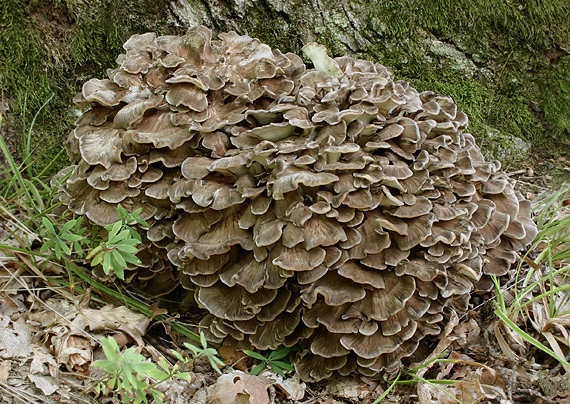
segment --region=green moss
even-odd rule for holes
[[[121,46],[132,33],[154,31],[161,33],[174,32],[166,24],[165,12],[168,8],[168,0],[96,0],[88,2],[69,0],[8,0],[0,3],[0,19],[2,23],[0,30],[0,90],[9,103],[13,126],[9,129],[19,138],[16,146],[19,157],[23,157],[25,137],[34,116],[46,100],[54,93],[53,98],[42,111],[34,126],[32,139],[34,166],[38,172],[53,162],[54,157],[58,154],[75,118],[72,97],[81,90],[81,85],[91,77],[104,77],[106,68],[113,67],[116,56],[122,51]],[[50,172],[65,164],[65,158],[61,157]]]
[[[551,70],[545,71],[543,76],[539,82],[539,89],[543,113],[545,118],[556,132],[563,139],[570,140],[570,56],[566,56],[556,63]]]
[[[277,2],[259,1],[244,4],[242,12],[231,7],[209,10],[200,2],[200,9],[214,22],[213,31],[220,32],[236,29],[241,34],[249,34],[282,51],[300,53],[301,47],[310,40],[321,42],[337,57],[350,49],[357,56],[382,63],[390,67],[397,79],[407,80],[420,90],[430,90],[452,96],[470,118],[470,130],[487,148],[495,149],[487,135],[490,130],[503,136],[514,136],[532,142],[535,152],[540,149],[553,156],[568,139],[570,123],[570,57],[570,3],[566,0],[442,0],[438,1],[408,0],[373,2],[361,0],[340,3],[334,0],[296,0]],[[10,105],[15,130],[23,136],[35,113],[51,94],[55,94],[34,127],[35,156],[40,160],[38,167],[45,165],[57,154],[74,119],[72,99],[84,82],[93,77],[104,77],[106,69],[113,66],[125,40],[132,34],[153,31],[163,34],[183,32],[168,24],[169,0],[5,0],[0,5],[0,90]],[[354,43],[354,30],[358,30],[363,38]]]
[[[552,156],[562,152],[562,140],[568,137],[570,118],[570,56],[560,57],[570,45],[570,3],[563,0],[545,0],[505,2],[501,0],[445,0],[434,2],[414,0],[404,0],[396,2],[381,2],[368,13],[364,34],[372,45],[357,56],[371,58],[390,67],[396,77],[408,80],[420,90],[430,90],[451,96],[470,118],[470,129],[489,151],[495,150],[500,139],[517,137],[532,143],[534,151]],[[486,138],[489,131],[501,134],[490,141]]]

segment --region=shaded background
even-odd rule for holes
[[[258,38],[273,47],[299,54],[302,46],[309,41],[322,42],[333,56],[347,54],[381,63],[389,67],[397,79],[407,80],[420,91],[429,90],[451,96],[470,118],[470,128],[487,155],[499,159],[512,168],[533,160],[540,171],[552,169],[552,160],[570,151],[570,2],[566,0],[400,0],[396,1],[300,0],[0,0],[0,91],[3,119],[1,131],[16,156],[22,156],[26,147],[26,137],[36,115],[31,140],[35,170],[54,171],[68,162],[61,147],[79,112],[71,100],[88,78],[105,78],[105,70],[116,66],[115,59],[123,50],[122,45],[132,34],[154,31],[160,34],[183,34],[189,26],[203,24],[211,28],[215,34],[231,30]]]

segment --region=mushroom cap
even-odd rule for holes
[[[307,68],[300,57],[274,50],[258,40],[230,31],[213,40],[210,29],[196,26],[184,36],[133,35],[125,44],[117,68],[108,70],[108,79],[89,79],[74,100],[84,110],[66,144],[72,165],[58,174],[61,184],[58,198],[71,212],[102,226],[118,221],[118,204],[131,212],[140,207],[148,226],[134,225],[143,240],[138,253],[142,264],[127,268],[127,281],[140,289],[184,302],[196,302],[209,313],[200,323],[210,340],[263,350],[298,345],[300,349],[292,361],[302,379],[314,381],[329,377],[335,372],[377,375],[423,359],[423,347],[436,342],[450,317],[467,311],[470,293],[491,286],[490,275],[504,275],[516,259],[516,252],[526,247],[537,234],[528,202],[519,195],[497,162],[486,162],[472,135],[466,132],[468,121],[450,97],[416,90],[403,81],[395,81],[385,66],[349,57],[331,58],[322,45],[311,43],[302,49],[314,66]]]

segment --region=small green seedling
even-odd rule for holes
[[[204,334],[200,331],[200,341],[202,345],[202,348],[196,346],[188,343],[184,343],[185,347],[191,350],[195,358],[203,357],[207,358],[211,366],[217,373],[221,374],[220,366],[225,366],[223,361],[217,357],[217,350],[214,348],[208,348],[206,339]]]
[[[270,353],[268,357],[264,357],[264,356],[256,352],[248,350],[242,351],[249,356],[262,361],[251,370],[250,374],[254,375],[258,375],[268,366],[276,373],[284,377],[284,371],[290,371],[294,370],[293,366],[289,363],[288,363],[280,359],[285,359],[286,357],[292,349],[289,347],[280,347]]]
[[[139,259],[136,255],[138,251],[137,246],[142,240],[136,229],[130,226],[131,223],[136,223],[141,226],[148,227],[148,223],[140,218],[142,207],[131,213],[127,212],[121,205],[118,205],[117,210],[120,220],[104,227],[108,231],[107,240],[104,240],[88,254],[86,258],[91,260],[91,266],[102,264],[103,270],[107,276],[111,271],[120,279],[124,279],[124,270],[128,264],[132,264],[137,265],[141,263]]]
[[[83,234],[87,229],[81,226],[81,219],[68,220],[58,232],[51,220],[44,216],[41,219],[45,235],[44,236],[45,241],[40,250],[42,253],[52,249],[58,261],[62,258],[62,254],[69,256],[75,251],[76,254],[81,257],[82,253],[82,244],[86,243],[87,239]]]
[[[158,362],[159,369],[155,363],[149,361],[142,355],[136,352],[134,346],[121,352],[117,343],[113,337],[101,339],[102,348],[107,359],[94,361],[93,366],[106,372],[107,376],[96,385],[95,393],[106,395],[112,392],[118,394],[122,403],[139,404],[143,402],[147,404],[149,395],[157,404],[162,404],[163,394],[155,389],[158,384],[174,378],[189,381],[191,377],[190,373],[180,371],[190,362],[175,351],[171,351],[182,364],[170,367],[162,356]]]

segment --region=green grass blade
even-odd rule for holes
[[[42,111],[48,103],[52,100],[56,93],[52,93],[51,95],[42,105],[36,112],[33,118],[28,131],[26,140],[25,155],[24,159],[21,164],[21,168],[22,167],[27,164],[30,160],[32,154],[31,145],[31,141],[33,128],[37,119]],[[30,164],[27,169],[30,178],[32,177],[31,166]]]
[[[381,402],[381,400],[382,400],[387,397],[387,396],[390,392],[395,386],[398,382],[399,378],[400,380],[401,373],[398,373],[398,374],[395,379],[394,379],[390,385],[372,404],[377,404]]]
[[[523,339],[536,347],[554,358],[560,362],[564,366],[570,367],[570,363],[569,363],[563,358],[559,356],[554,352],[534,338],[526,333],[508,318],[503,312],[498,309],[497,308],[494,312],[500,319]]]

